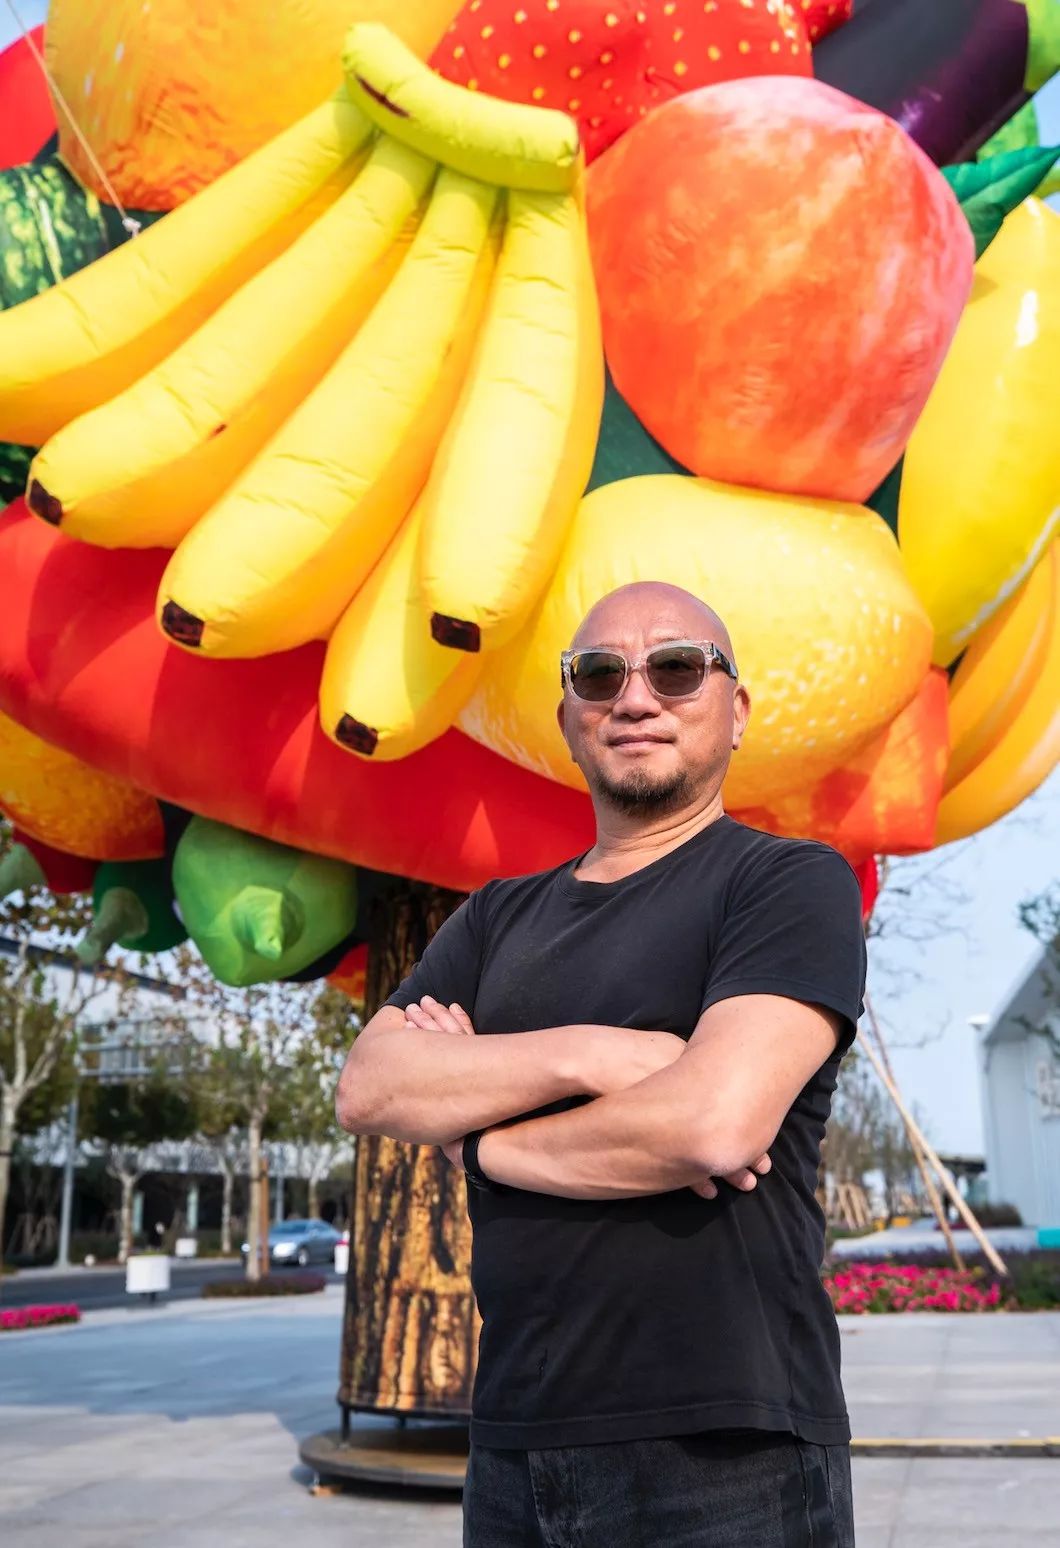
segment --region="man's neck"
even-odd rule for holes
[[[623,813],[604,803],[596,804],[597,842],[574,872],[576,879],[601,882],[615,881],[633,873],[680,846],[725,814],[721,793],[717,792],[705,802],[657,817],[642,818],[630,813]]]

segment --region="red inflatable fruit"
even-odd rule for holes
[[[44,76],[30,45],[43,52],[43,27],[36,27],[0,53],[0,170],[12,167],[32,159],[55,131],[56,120]]]
[[[874,854],[911,854],[932,848],[948,753],[948,681],[946,672],[933,667],[926,676],[916,696],[885,731],[839,768],[809,787],[765,806],[735,812],[748,825],[784,835],[814,837],[835,846],[855,867]]]
[[[317,698],[324,646],[319,643],[256,660],[204,661],[171,647],[154,624],[155,596],[168,554],[160,550],[106,550],[74,541],[31,515],[20,500],[0,515],[0,709],[41,737],[173,804],[292,846],[465,891],[492,877],[546,868],[590,847],[593,827],[589,798],[518,767],[453,730],[412,756],[381,766],[353,759],[320,731]]]
[[[970,290],[974,252],[968,223],[942,175],[890,118],[816,81],[760,77],[706,88],[668,103],[635,127],[589,170],[589,225],[607,358],[617,387],[664,449],[695,473],[726,482],[862,503],[895,464],[927,398]]]
[[[879,895],[879,869],[875,857],[870,857],[855,868],[862,896],[862,922],[867,924],[870,919]]]
[[[12,833],[12,841],[27,850],[40,867],[48,887],[54,894],[65,895],[87,892],[91,889],[98,866],[98,862],[57,849],[40,841],[16,826]]]
[[[811,75],[808,30],[786,0],[468,0],[431,58],[432,67],[448,79],[499,97],[562,109],[577,118],[589,162],[633,124],[663,102],[703,85],[750,75]]]
[[[790,0],[801,14],[811,43],[816,44],[830,33],[850,19],[853,11],[853,0]]]

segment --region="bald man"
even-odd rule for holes
[[[466,1172],[473,1237],[472,1281],[482,1320],[464,1501],[464,1548],[848,1548],[853,1542],[848,1423],[840,1380],[838,1328],[819,1278],[825,1227],[815,1196],[820,1147],[838,1069],[861,1012],[865,959],[858,884],[846,861],[826,845],[764,835],[725,815],[721,786],[748,724],[750,705],[723,621],[699,599],[671,585],[628,585],[595,605],[562,658],[559,728],[591,791],[597,840],[589,852],[544,874],[493,882],[474,894],[441,928],[415,969],[357,1039],[340,1082],[337,1111],[346,1129],[438,1145]]]

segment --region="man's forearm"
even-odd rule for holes
[[[374,1038],[348,1073],[350,1116],[342,1121],[354,1133],[382,1135],[414,1143],[440,1144],[574,1095],[592,1095],[588,1044],[593,1028],[564,1027],[504,1035],[461,1037],[404,1026]]]
[[[617,1199],[659,1194],[700,1182],[715,1169],[703,1166],[700,1115],[687,1112],[680,1081],[664,1070],[623,1091],[617,1091],[571,1111],[529,1119],[489,1131],[479,1142],[479,1162],[487,1177],[524,1190],[577,1199]],[[732,1165],[746,1165],[752,1158],[750,1154]],[[729,1170],[728,1164],[719,1163],[718,1173]]]

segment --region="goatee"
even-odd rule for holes
[[[666,776],[654,775],[633,769],[620,780],[611,780],[597,773],[595,784],[597,793],[608,801],[619,811],[628,815],[662,815],[684,804],[691,794],[691,781],[684,770]]]

